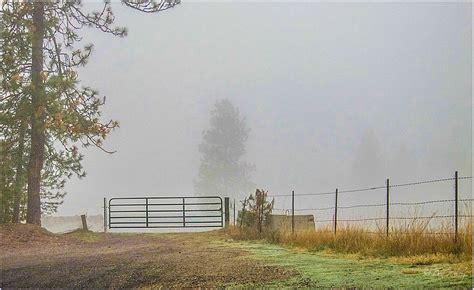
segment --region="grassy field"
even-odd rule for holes
[[[369,232],[364,226],[341,226],[335,236],[331,228],[320,228],[316,230],[292,233],[288,232],[267,232],[259,233],[252,229],[235,227],[227,228],[226,233],[235,241],[235,246],[250,251],[257,257],[272,264],[297,270],[304,278],[296,284],[305,284],[311,287],[329,287],[386,288],[390,287],[401,288],[472,288],[472,220],[465,220],[461,227],[457,241],[447,228],[442,225],[438,228],[428,230],[429,220],[424,221],[414,220],[392,229],[388,238],[383,230]]]
[[[472,288],[471,266],[469,262],[447,263],[436,263],[418,264],[409,259],[369,258],[357,255],[338,254],[326,251],[312,252],[302,249],[285,247],[265,242],[257,242],[242,241],[231,243],[233,246],[250,252],[256,257],[267,263],[295,270],[300,273],[301,277],[293,278],[286,282],[287,285],[302,285],[310,287],[335,288],[451,288]],[[228,247],[229,243],[221,246]]]

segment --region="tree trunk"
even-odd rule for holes
[[[45,94],[42,76],[43,66],[43,43],[45,30],[44,23],[44,7],[45,3],[40,1],[34,1],[33,12],[32,62],[32,78],[31,82],[32,88],[31,134],[31,146],[28,167],[28,196],[27,219],[27,223],[41,225],[41,203],[40,198],[41,172],[44,160],[45,144],[45,115],[46,107]]]
[[[0,144],[1,156],[1,162],[2,166],[0,170],[0,188],[1,192],[0,213],[0,223],[6,223],[7,221],[6,209],[8,206],[7,192],[6,173],[6,160],[7,152],[6,152],[4,143],[3,142]]]
[[[16,160],[17,164],[15,176],[14,194],[13,211],[13,223],[20,223],[20,204],[21,196],[23,193],[24,182],[23,169],[23,165],[24,147],[26,127],[21,122],[20,129],[17,152]]]

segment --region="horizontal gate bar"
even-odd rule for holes
[[[159,221],[149,221],[148,224],[182,224],[182,221],[171,222]],[[221,224],[221,221],[186,221],[186,224],[190,223],[197,224],[217,223]],[[123,222],[113,222],[110,224],[146,224],[146,222],[139,222],[129,221],[125,221]]]
[[[110,213],[119,212],[133,212],[131,213],[136,212],[146,212],[146,210],[123,210],[115,211],[109,210]],[[111,205],[110,207],[112,207]]]
[[[222,209],[220,208],[218,209],[187,209],[184,211],[189,212],[200,212],[207,211],[205,212],[219,211]],[[182,210],[149,210],[149,212],[182,212]]]
[[[219,218],[222,216],[218,215],[206,215],[194,216],[190,216],[186,215],[185,218]],[[128,218],[132,219],[135,218],[146,218],[146,216],[112,216],[113,219],[123,219]],[[156,218],[183,218],[183,216],[148,216],[149,219]]]
[[[125,213],[123,212],[134,213],[147,212],[146,210],[111,210],[108,212],[113,213]],[[187,209],[184,211],[189,212],[204,212],[202,211],[208,212],[212,212],[219,211],[222,209],[209,209],[197,210],[191,209],[189,210]],[[148,210],[148,212],[183,212],[182,210]]]
[[[179,228],[184,228],[184,227],[172,226],[131,226],[110,226],[110,228],[131,228],[129,229],[138,228]],[[218,228],[223,227],[220,225],[189,225],[191,226],[186,226],[185,228]]]
[[[182,198],[189,199],[209,199],[213,198],[214,199],[218,199],[222,200],[222,198],[218,196],[174,196],[172,197],[125,197],[111,198],[110,201],[115,200],[124,200],[143,199],[184,199]]]
[[[221,203],[185,203],[187,207],[187,205],[221,205]],[[149,203],[149,205],[156,206],[171,206],[169,205],[177,206],[181,206],[182,204],[183,203],[169,204],[161,204]]]
[[[221,223],[221,221],[186,221],[187,225],[189,223],[199,224],[197,223]]]
[[[183,204],[181,203],[160,204],[150,203],[147,205],[152,206],[180,206]],[[111,204],[111,206],[146,206],[146,203],[142,203],[144,204]],[[221,205],[221,203],[186,203],[186,205]]]
[[[144,203],[142,204],[112,204],[109,206],[146,206],[146,204]]]

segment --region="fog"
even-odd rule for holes
[[[471,3],[422,3],[189,3],[185,2],[173,9],[159,14],[143,14],[114,4],[117,24],[129,27],[129,36],[121,39],[90,29],[84,31],[84,42],[95,43],[95,49],[89,64],[79,73],[82,83],[97,89],[108,98],[103,110],[104,117],[118,119],[121,125],[105,142],[106,148],[118,151],[111,155],[94,148],[84,150],[87,175],[84,179],[73,178],[67,185],[68,194],[57,215],[100,214],[103,197],[193,195],[193,181],[197,175],[200,158],[198,147],[204,130],[208,128],[210,111],[217,100],[227,97],[238,108],[251,129],[245,159],[256,166],[251,180],[271,194],[287,194],[294,190],[296,195],[383,185],[387,177],[392,184],[451,177],[457,169],[462,176],[471,176],[472,125],[471,72]],[[438,186],[393,190],[393,200],[421,200],[453,197],[453,183],[444,183]],[[361,203],[376,203],[384,200],[384,191],[342,196],[342,202]],[[332,203],[332,198],[300,197],[296,207]],[[461,197],[471,197],[471,184],[465,181],[461,183]],[[276,207],[288,209],[289,199],[276,200]],[[97,6],[89,3],[86,8]]]

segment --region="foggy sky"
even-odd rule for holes
[[[174,9],[154,15],[139,13],[114,3],[117,24],[129,27],[129,36],[121,39],[89,29],[84,31],[84,41],[96,44],[90,63],[79,73],[82,83],[97,89],[108,98],[103,110],[104,116],[118,119],[122,126],[105,142],[107,149],[118,150],[111,156],[93,148],[83,151],[86,155],[84,165],[88,175],[83,180],[73,179],[67,185],[68,193],[58,215],[100,212],[102,197],[132,196],[193,195],[193,180],[197,174],[200,157],[198,151],[202,131],[206,129],[214,101],[227,97],[238,107],[251,129],[246,160],[256,165],[253,182],[273,194],[308,193],[383,185],[387,177],[394,183],[449,177],[458,169],[463,176],[471,175],[471,110],[471,3],[426,3],[422,4],[376,3],[183,3]],[[394,200],[437,198],[452,198],[452,184],[426,190],[393,192]],[[346,197],[355,201],[373,200],[376,193]],[[462,183],[461,197],[471,196],[470,183]],[[282,201],[277,201],[277,207],[289,206]],[[309,200],[299,199],[297,206]],[[313,198],[312,203],[323,203]]]

